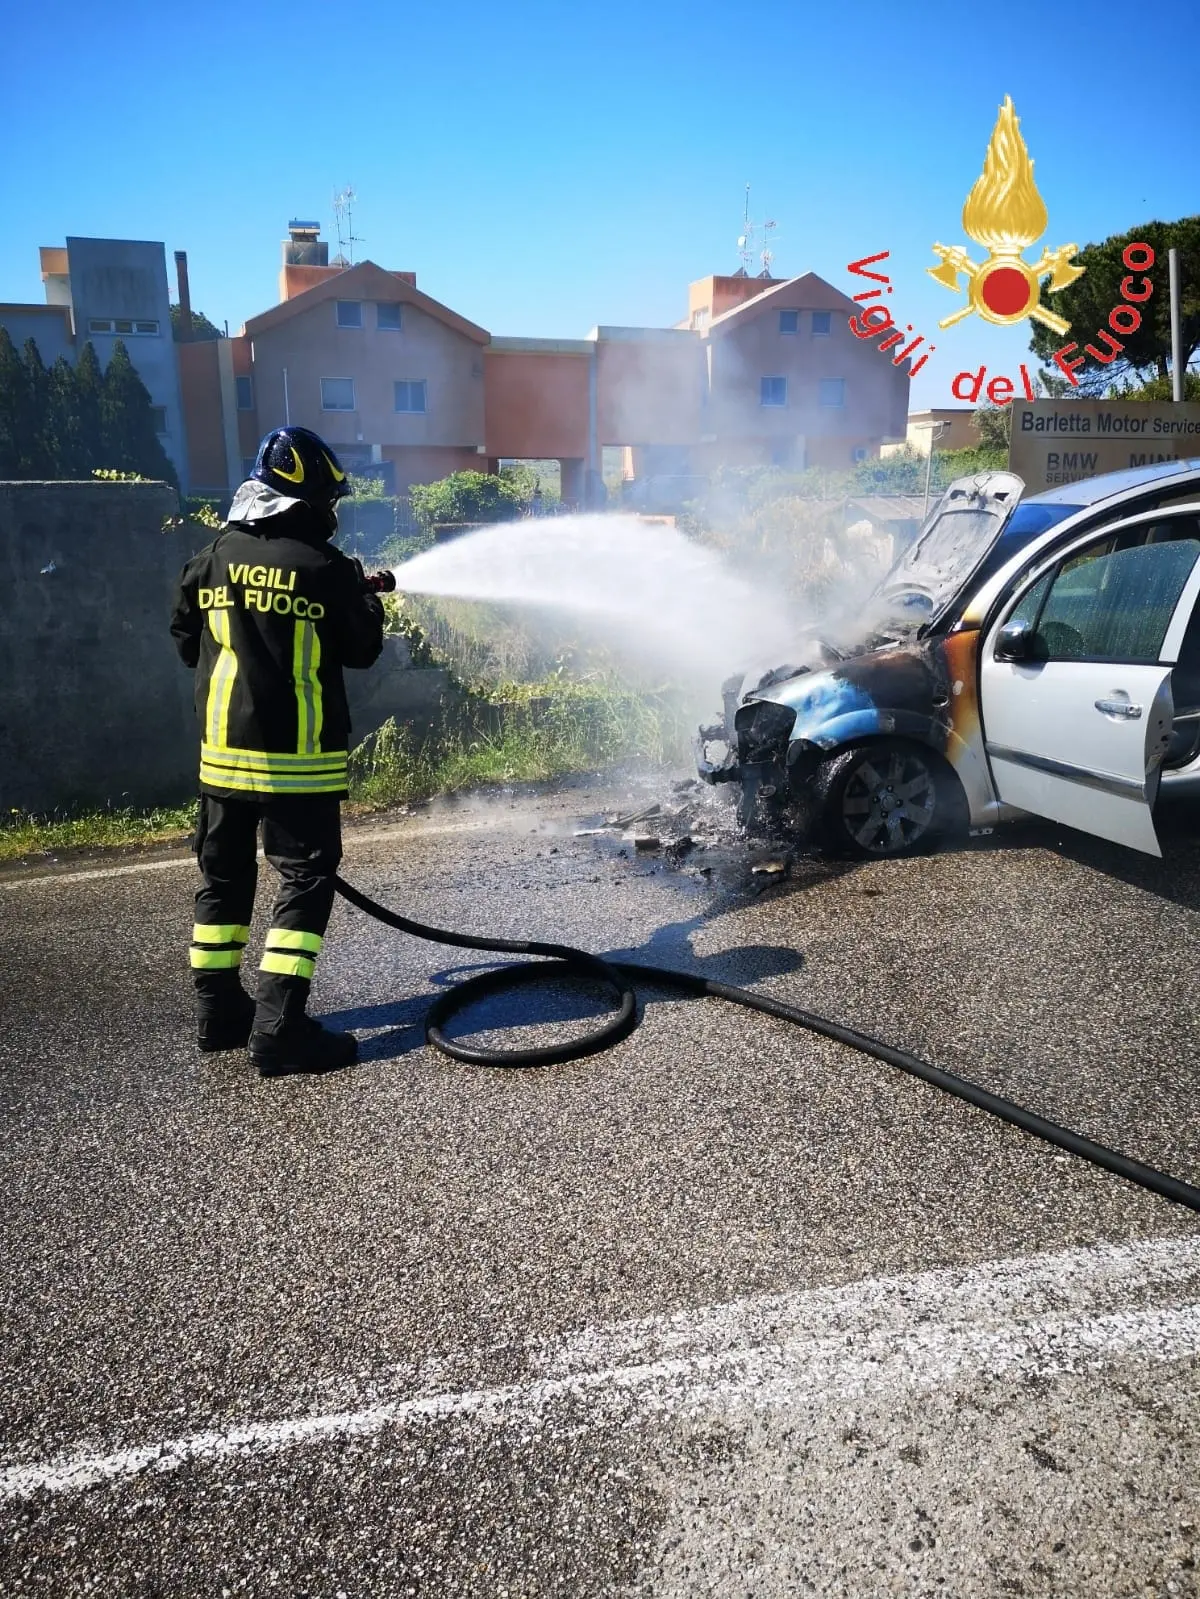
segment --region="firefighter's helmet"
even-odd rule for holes
[[[317,434],[303,427],[286,427],[272,432],[262,441],[251,477],[289,499],[301,500],[318,512],[328,511],[342,497],[354,492],[333,450]]]

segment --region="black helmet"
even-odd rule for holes
[[[251,476],[287,498],[303,501],[319,513],[329,511],[338,499],[354,492],[334,452],[317,434],[303,427],[286,427],[272,432],[262,441]]]

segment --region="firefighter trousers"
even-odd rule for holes
[[[238,974],[248,938],[257,882],[257,841],[260,824],[265,856],[281,878],[260,967],[255,1025],[257,1031],[276,1032],[303,1012],[335,895],[334,878],[341,859],[340,799],[327,796],[268,796],[250,799],[227,799],[201,794],[195,847],[203,884],[196,894],[191,963],[202,1009],[218,1008],[241,987]]]

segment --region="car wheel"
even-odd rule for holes
[[[896,857],[927,849],[966,829],[966,801],[956,777],[938,754],[920,745],[891,740],[853,747],[823,762],[815,777],[823,842],[832,852],[867,857]]]

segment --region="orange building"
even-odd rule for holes
[[[246,471],[263,433],[290,420],[327,436],[352,470],[380,475],[393,493],[464,468],[493,471],[504,459],[557,459],[564,499],[581,504],[600,497],[602,451],[620,446],[633,479],[706,474],[720,464],[848,467],[905,435],[909,375],[848,331],[855,303],[813,272],[789,280],[713,275],[690,285],[687,317],[673,328],[597,327],[583,340],[496,337],[421,291],[412,272],[389,272],[372,262],[331,262],[314,223],[293,223],[283,247],[279,304],[249,321],[227,349],[202,356],[184,351],[185,407],[197,416],[196,482],[216,482],[217,439],[223,440],[231,481]],[[218,393],[223,415],[211,417]]]

